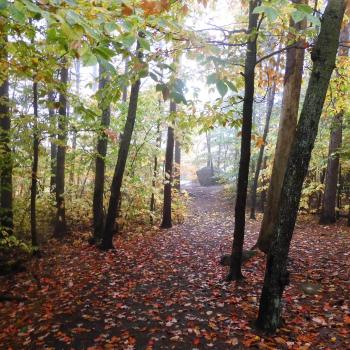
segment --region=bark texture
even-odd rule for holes
[[[104,230],[103,231],[101,248],[105,250],[113,249],[113,242],[112,242],[115,229],[115,224],[117,213],[118,205],[120,201],[121,193],[121,188],[131,141],[135,123],[138,103],[138,99],[141,82],[139,78],[132,84],[130,95],[128,111],[125,125],[119,148],[117,162],[114,173],[111,186],[111,192]],[[138,56],[140,60],[143,56],[139,50]],[[139,44],[136,50],[140,49]]]
[[[252,120],[254,96],[254,87],[255,71],[257,47],[257,35],[252,35],[247,45],[244,74],[245,88],[243,107],[243,117],[241,141],[240,157],[235,210],[234,236],[233,240],[231,258],[230,270],[226,280],[238,280],[243,278],[241,270],[245,225],[245,216],[247,193],[250,157],[251,153],[251,138]],[[258,1],[250,1],[249,6],[249,17],[248,34],[257,29],[258,15],[253,13],[254,9],[261,3]]]
[[[58,128],[59,131],[58,136],[57,157],[56,178],[56,204],[57,208],[55,224],[54,233],[56,237],[60,237],[67,232],[65,209],[65,163],[67,135],[67,102],[66,91],[68,80],[68,68],[65,66],[61,68],[61,82],[63,91],[60,92],[59,99],[59,105]]]
[[[12,171],[13,166],[12,153],[10,144],[11,120],[9,104],[9,88],[8,71],[6,70],[1,73],[3,79],[0,83],[0,151],[1,155],[0,166],[0,227],[11,233],[13,230],[13,204]],[[7,38],[6,33],[4,36],[4,24],[2,19],[0,19],[0,30],[3,34],[0,40],[0,60],[6,62],[8,58],[7,51]]]
[[[152,225],[154,222],[154,215],[156,208],[156,201],[155,194],[156,186],[156,182],[158,175],[158,157],[156,153],[154,156],[153,176],[152,183],[152,191],[150,203],[150,221]],[[158,120],[157,125],[157,138],[156,143],[157,149],[158,151],[161,147],[161,137],[160,124],[160,120]],[[159,104],[160,106],[160,101]]]
[[[110,103],[103,100],[104,91],[109,81],[107,73],[104,67],[100,63],[99,70],[99,82],[100,98],[99,107],[101,111],[101,118],[100,127],[97,144],[95,166],[94,194],[93,195],[93,220],[94,236],[95,240],[99,240],[102,234],[104,223],[104,214],[103,201],[104,195],[105,173],[105,159],[107,152],[108,142],[108,138],[105,130],[109,128],[111,111],[110,110]]]
[[[326,225],[328,224],[335,223],[337,219],[336,206],[338,184],[338,180],[340,173],[339,154],[337,153],[341,147],[342,143],[343,113],[342,111],[335,116],[331,130],[330,136],[329,147],[328,161],[325,182],[325,187],[320,218],[320,224]],[[340,37],[340,42],[347,42],[349,39],[350,26],[348,23],[341,32]],[[339,48],[338,56],[348,56],[349,48]],[[339,194],[337,198],[340,198]]]
[[[56,183],[57,161],[57,153],[56,134],[53,132],[51,132],[50,137],[50,162],[51,167],[50,186],[50,191],[51,193],[55,193],[56,189]],[[57,126],[56,118],[55,113],[53,106],[55,102],[55,95],[53,91],[50,91],[48,95],[49,107],[48,109],[49,111],[50,126],[52,130],[55,130]]]
[[[36,206],[37,184],[37,178],[39,155],[39,146],[38,123],[38,83],[34,81],[33,86],[33,104],[34,114],[33,137],[33,152],[32,169],[31,192],[31,239],[33,247],[38,245],[37,233],[36,218]]]
[[[171,211],[172,205],[172,191],[173,169],[174,145],[174,129],[169,125],[167,135],[167,141],[165,159],[165,177],[164,190],[163,211],[163,215],[162,219],[161,228],[172,228],[172,215]],[[176,113],[176,106],[175,102],[171,101],[170,104],[170,113]]]
[[[179,192],[181,188],[180,182],[181,184],[181,145],[179,141],[177,140],[175,140],[175,155],[174,153],[175,161],[174,183],[174,186]]]
[[[267,201],[262,223],[257,243],[258,248],[263,252],[267,253],[271,243],[273,228],[276,223],[277,215],[282,184],[286,169],[288,158],[294,138],[298,115],[299,103],[303,69],[304,55],[304,50],[299,47],[303,45],[303,41],[298,41],[295,46],[287,51],[283,96],[280,122],[272,172],[267,197]],[[290,27],[292,28],[291,32],[305,28],[306,24],[304,20],[295,24],[291,19]],[[298,0],[294,3],[306,3],[306,0]]]
[[[341,146],[342,142],[342,112],[341,114],[336,115],[333,122],[333,126],[330,134],[329,151],[327,168],[325,182],[325,187],[323,199],[322,209],[320,217],[319,223],[325,225],[337,222],[336,221],[336,203],[339,168],[339,155],[337,152]]]
[[[319,122],[329,83],[335,64],[340,30],[345,8],[345,1],[329,0],[323,16],[320,33],[311,55],[313,66],[295,137],[287,164],[287,168],[283,183],[277,222],[274,231],[272,244],[268,254],[265,276],[257,322],[257,326],[264,331],[273,332],[281,325],[282,294],[288,281],[287,259],[298,210],[303,183],[307,172],[312,151],[317,133]]]

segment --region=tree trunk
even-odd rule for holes
[[[122,102],[126,103],[127,101],[128,89],[128,85],[125,85],[122,90]],[[127,75],[128,71],[129,62],[127,58],[125,61],[125,63],[124,74]]]
[[[99,103],[99,107],[102,112],[100,127],[97,144],[97,153],[95,163],[95,175],[93,201],[93,216],[94,238],[96,242],[101,238],[104,222],[103,199],[104,195],[105,173],[105,158],[107,153],[108,139],[105,130],[109,128],[110,122],[110,104],[108,101],[104,101],[103,97],[107,85],[109,81],[109,78],[105,69],[100,63],[99,68],[99,89],[101,93]]]
[[[177,140],[175,140],[175,151],[174,158],[175,156],[175,161],[174,184],[174,188],[178,191],[180,191],[181,187],[180,182],[181,184],[181,145],[179,141]]]
[[[74,186],[75,167],[76,157],[75,152],[76,154],[78,132],[76,128],[74,126],[72,129],[72,152],[71,167],[69,177],[69,183],[70,187]],[[76,78],[75,84],[75,88],[77,96],[80,96],[80,83],[81,79],[80,75],[80,61],[81,60],[77,59],[74,61]],[[68,109],[69,111],[69,106]]]
[[[118,206],[119,200],[120,202],[121,189],[126,163],[130,146],[131,138],[133,133],[136,116],[139,92],[141,83],[140,79],[138,79],[132,84],[127,117],[122,138],[119,147],[117,163],[115,169],[110,191],[111,193],[110,198],[103,235],[101,247],[103,250],[113,249],[113,237]],[[140,60],[142,57],[139,44],[137,45],[138,57]]]
[[[49,107],[49,114],[50,126],[52,130],[51,134],[50,135],[50,164],[51,168],[50,185],[50,191],[51,193],[55,193],[56,189],[56,183],[57,161],[57,152],[56,135],[54,130],[56,130],[57,125],[55,113],[54,108],[55,99],[55,95],[53,91],[50,91],[48,95]]]
[[[158,176],[158,160],[157,153],[154,157],[153,177],[152,182],[152,188],[153,190],[151,195],[150,206],[150,213],[151,211],[150,217],[150,221],[152,225],[154,222],[154,214],[156,207],[155,193],[156,185],[156,180]],[[157,123],[157,136],[156,145],[157,149],[161,149],[161,140],[160,123],[160,119]],[[160,106],[160,101],[159,104]]]
[[[273,108],[276,89],[276,82],[274,81],[268,92],[267,104],[266,119],[263,135],[263,143],[260,147],[257,163],[254,179],[252,187],[252,198],[250,218],[255,220],[255,211],[256,207],[257,195],[258,182],[261,168],[263,160],[265,145],[267,139],[272,112]],[[278,57],[278,61],[276,65],[276,70],[279,67],[280,55]]]
[[[58,128],[59,131],[58,136],[57,157],[56,182],[56,207],[57,205],[56,219],[54,233],[56,237],[60,237],[67,232],[65,209],[65,164],[67,129],[67,101],[66,92],[68,80],[68,67],[61,67],[61,82],[63,91],[60,92],[59,99],[59,105]],[[64,66],[68,63],[64,62]]]
[[[33,134],[33,153],[32,168],[31,191],[31,236],[32,246],[37,246],[38,244],[37,236],[36,217],[36,206],[37,184],[37,178],[39,155],[39,146],[40,140],[39,142],[38,127],[38,83],[34,81],[33,86],[33,107],[34,111]]]
[[[0,86],[0,149],[1,153],[0,172],[0,228],[4,229],[11,234],[13,230],[13,199],[12,176],[12,170],[13,166],[12,155],[10,144],[11,120],[9,105],[9,85],[7,65],[5,63],[3,72],[4,80]],[[0,60],[6,63],[8,58],[7,49],[7,37],[5,33],[3,41],[0,45]],[[4,24],[2,20],[0,22],[0,31],[4,34]]]
[[[303,183],[307,172],[312,151],[317,133],[320,116],[322,111],[329,83],[335,64],[340,29],[345,9],[345,1],[329,0],[323,16],[320,33],[311,55],[313,66],[306,94],[297,129],[288,162],[282,188],[277,223],[274,229],[273,241],[268,254],[264,283],[260,303],[257,325],[260,329],[273,333],[281,324],[281,300],[284,289],[288,281],[287,261],[291,241],[299,206]]]
[[[257,243],[258,248],[267,254],[271,241],[273,228],[276,222],[282,184],[286,169],[288,158],[294,137],[298,114],[299,102],[302,79],[304,56],[304,49],[293,47],[287,51],[286,66],[285,73],[281,115],[274,161],[267,198],[267,202]],[[292,31],[304,29],[306,25],[305,20],[295,24],[292,19],[290,25]],[[294,3],[305,3],[305,0],[298,0]],[[302,41],[296,43],[297,46],[301,46],[304,42]]]
[[[266,191],[264,188],[261,192],[260,199],[261,203],[260,204],[261,211],[263,214],[265,209],[266,195]],[[263,165],[263,169],[266,169],[267,160],[267,156],[264,157]],[[262,185],[265,186],[266,180],[265,182],[264,180]]]
[[[330,135],[328,161],[326,173],[325,186],[322,209],[319,223],[325,225],[335,223],[337,218],[336,207],[336,202],[338,185],[339,167],[339,154],[336,152],[341,148],[342,142],[343,114],[343,110],[334,117],[333,124]],[[343,29],[340,35],[340,42],[347,42],[349,38],[350,25],[348,23]],[[339,48],[339,56],[348,56],[349,48]]]
[[[329,155],[326,174],[325,185],[321,215],[320,218],[319,223],[323,225],[327,225],[336,222],[336,201],[338,180],[339,166],[339,155],[337,152],[341,146],[342,140],[342,121],[343,117],[341,112],[334,117],[333,126],[330,134],[329,151]]]
[[[211,170],[211,175],[214,176],[213,161],[211,150],[211,137],[210,132],[206,132],[206,136],[207,150],[207,165],[208,169],[210,166]]]
[[[241,144],[239,170],[238,176],[237,191],[235,210],[234,237],[233,241],[229,274],[226,279],[229,281],[242,279],[243,277],[241,270],[242,256],[244,239],[245,223],[245,215],[247,194],[250,158],[251,152],[251,139],[252,119],[254,95],[254,85],[257,47],[257,34],[249,37],[249,41],[247,45],[244,74],[245,90],[243,106],[243,118],[241,138]],[[260,4],[260,1],[252,0],[249,3],[249,20],[248,33],[252,33],[257,27],[258,15],[253,13],[254,9]]]
[[[172,194],[173,166],[174,144],[174,129],[169,125],[167,135],[167,140],[165,160],[165,178],[164,189],[163,212],[163,216],[161,226],[161,228],[172,228],[172,214],[171,210],[172,204]],[[170,113],[176,113],[176,106],[175,102],[171,101],[170,104]]]

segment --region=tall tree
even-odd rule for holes
[[[272,85],[268,87],[267,102],[266,118],[265,125],[263,135],[262,144],[260,147],[255,173],[254,180],[252,186],[252,198],[250,218],[255,220],[255,213],[257,197],[257,191],[260,172],[263,161],[264,151],[267,138],[269,130],[270,122],[271,117],[274,104],[276,89],[276,76],[270,78],[274,79],[273,80]],[[275,68],[277,72],[280,64],[280,55],[279,54],[277,60]]]
[[[106,89],[108,85],[109,79],[108,73],[101,63],[99,66],[99,107],[101,111],[101,119],[97,145],[97,151],[95,163],[95,180],[94,184],[93,207],[94,240],[100,240],[103,229],[104,219],[103,202],[105,178],[105,158],[107,153],[108,139],[106,132],[110,124],[110,117],[111,113],[110,108],[110,103],[103,98],[106,94]]]
[[[173,169],[174,143],[174,131],[173,127],[169,126],[167,132],[167,139],[165,159],[165,177],[164,188],[163,211],[163,215],[162,219],[161,228],[172,228],[172,191]],[[170,113],[176,113],[176,105],[174,101],[170,101]]]
[[[339,156],[338,152],[342,144],[343,114],[345,112],[341,111],[335,115],[332,125],[330,135],[329,148],[328,161],[325,182],[325,187],[322,208],[319,223],[325,225],[336,222],[336,201],[338,184],[339,170]],[[340,35],[340,42],[347,42],[349,39],[350,26],[348,23],[343,29]],[[339,50],[339,56],[341,57],[348,56],[348,48],[341,47]]]
[[[0,62],[3,62],[2,66],[2,70],[0,74],[0,150],[1,154],[0,169],[0,228],[4,228],[11,233],[13,229],[13,198],[12,173],[13,163],[10,143],[11,121],[9,99],[9,75],[7,61],[8,61],[7,44],[8,40],[6,32],[6,23],[4,18],[0,18]]]
[[[211,147],[211,135],[209,131],[207,131],[206,134],[207,153],[207,168],[210,168],[211,170],[211,175],[214,176],[213,158],[212,156]]]
[[[156,184],[156,180],[158,176],[159,169],[158,168],[158,156],[156,153],[154,156],[153,172],[152,187],[152,191],[150,203],[150,221],[152,225],[154,222],[154,213],[156,209],[156,201],[155,194]],[[156,142],[157,152],[161,147],[161,137],[160,124],[160,120],[158,120],[157,123],[157,137]],[[159,101],[159,108],[161,105],[161,101]]]
[[[304,51],[303,47],[305,43],[303,40],[298,40],[287,52],[281,114],[272,172],[267,197],[267,201],[262,223],[257,243],[258,248],[267,254],[271,241],[273,228],[276,222],[282,184],[286,169],[288,158],[294,137],[298,116],[299,102],[302,79],[304,56]],[[295,23],[291,18],[290,23],[290,33],[304,29],[306,25],[306,20]],[[306,0],[296,0],[295,3],[306,3]]]
[[[71,167],[69,177],[69,185],[72,186],[74,185],[75,163],[75,159],[76,157],[75,155],[77,147],[78,130],[73,125],[72,130],[72,154]],[[81,66],[80,61],[81,60],[78,59],[74,60],[75,72],[75,92],[77,96],[80,96],[81,71]],[[69,111],[69,107],[68,106],[68,110],[67,113]]]
[[[289,250],[299,206],[303,183],[307,172],[312,151],[317,133],[319,121],[322,111],[329,83],[335,64],[340,30],[345,8],[345,0],[329,0],[323,16],[320,33],[311,54],[313,66],[304,102],[288,162],[281,193],[277,224],[275,225],[272,244],[268,254],[263,288],[260,300],[260,305],[257,323],[259,328],[272,333],[280,326],[282,305],[281,301],[283,292],[288,280],[287,262]]]
[[[68,73],[67,62],[64,60],[60,73],[61,90],[59,95],[58,136],[56,174],[56,206],[57,208],[54,232],[55,236],[60,237],[67,231],[65,207],[65,163],[67,135],[67,95]]]
[[[179,192],[181,188],[181,145],[178,139],[176,139],[175,142],[175,150],[174,157],[175,165],[174,182],[174,186]]]
[[[249,36],[246,52],[244,74],[244,80],[245,88],[243,106],[243,117],[241,137],[241,143],[239,169],[235,210],[234,236],[233,240],[230,266],[230,270],[226,280],[238,280],[242,278],[241,265],[244,239],[245,223],[245,216],[248,181],[250,157],[251,153],[251,141],[252,121],[254,94],[254,86],[257,46],[257,33],[258,15],[253,13],[254,9],[260,5],[260,1],[254,0],[249,1],[249,22],[247,31]]]
[[[55,100],[55,93],[51,90],[48,94],[48,106],[50,125],[51,130],[50,137],[50,165],[51,169],[50,184],[50,192],[55,194],[56,188],[56,183],[57,161],[57,143],[56,139],[57,139],[55,132],[57,125],[56,117],[54,108]]]
[[[33,88],[33,109],[34,113],[33,128],[33,154],[32,165],[31,188],[31,204],[30,208],[31,212],[31,239],[33,247],[38,245],[37,233],[36,216],[36,207],[37,185],[38,179],[37,175],[38,171],[39,153],[39,145],[40,143],[38,131],[38,84],[36,80],[35,82],[36,77],[34,77]]]
[[[136,117],[139,93],[140,89],[141,81],[137,76],[135,81],[131,87],[129,103],[127,116],[123,134],[119,147],[117,163],[115,169],[111,186],[111,192],[105,225],[103,233],[101,248],[105,250],[113,249],[113,237],[115,229],[115,222],[117,214],[118,205],[120,201],[122,183],[124,174],[132,136],[134,128]],[[137,43],[138,60],[142,60],[142,55],[139,42]]]

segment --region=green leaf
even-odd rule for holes
[[[116,23],[112,22],[113,23],[105,23],[104,26],[105,30],[109,33],[113,33],[112,32],[119,29],[119,27]]]
[[[26,0],[22,0],[22,1],[27,9],[32,12],[41,14],[43,13],[43,9],[42,11],[41,8],[31,1]]]
[[[53,41],[57,39],[57,32],[55,28],[52,27],[48,29],[47,32],[47,38],[49,41]]]
[[[218,90],[222,98],[223,97],[224,97],[228,91],[228,87],[224,81],[220,80],[219,79],[216,83],[217,90]]]
[[[96,56],[92,54],[93,53],[89,50],[86,50],[82,55],[81,57],[82,61],[85,66],[92,66],[98,63]]]
[[[267,17],[270,21],[274,21],[278,18],[278,14],[277,10],[271,7],[266,7],[265,12],[265,13]]]
[[[141,47],[142,48],[148,51],[150,51],[150,43],[145,39],[140,37],[139,36],[138,41]]]
[[[17,22],[21,24],[25,24],[26,20],[26,18],[25,13],[21,11],[13,4],[9,7],[9,11],[12,18]],[[0,4],[0,8],[1,10],[1,6]]]
[[[149,74],[152,79],[157,82],[158,82],[158,77],[155,73],[151,72]]]
[[[163,100],[166,101],[169,97],[169,89],[167,85],[162,83],[160,83],[156,85],[156,91],[161,91],[163,96]]]
[[[265,12],[265,6],[258,6],[254,8],[253,13],[254,14],[260,14]]]
[[[6,8],[7,6],[8,8],[9,2],[8,0],[7,0],[0,0],[0,10],[2,10]]]
[[[170,98],[174,100],[174,102],[178,104],[183,103],[186,105],[187,105],[187,101],[184,96],[183,94],[182,94],[174,91],[170,93]]]
[[[115,56],[117,54],[112,50],[107,47],[99,46],[95,48],[94,47],[93,52],[94,54],[107,60],[108,60]]]
[[[302,12],[306,14],[312,14],[313,12],[313,8],[306,4],[295,4],[295,6],[297,10]]]
[[[136,39],[136,37],[135,36],[131,34],[126,34],[128,35],[124,35],[120,37],[121,40],[125,47],[129,48],[135,43]]]
[[[275,8],[268,6],[257,6],[253,11],[254,14],[258,14],[265,13],[265,14],[269,20],[274,21],[278,16],[278,12]]]
[[[238,92],[238,89],[237,88],[232,82],[225,80],[226,85],[233,91],[236,92]]]
[[[181,79],[175,79],[174,84],[174,86],[175,90],[181,93],[184,90],[185,86],[184,80],[183,82]]]
[[[216,84],[216,83],[218,79],[217,78],[217,74],[215,73],[213,73],[208,76],[207,77],[207,84]]]
[[[312,15],[307,15],[307,20],[315,26],[315,27],[320,26],[321,26],[321,23],[319,18]]]
[[[294,22],[297,23],[303,20],[306,16],[305,12],[304,12],[297,10],[293,12],[292,12],[291,16]]]

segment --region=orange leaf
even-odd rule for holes
[[[122,10],[121,12],[123,16],[129,16],[133,14],[133,12],[132,8],[131,8],[123,3],[122,4]]]
[[[343,319],[344,323],[348,325],[350,325],[350,315],[345,315]]]
[[[193,344],[195,345],[199,345],[200,343],[200,338],[196,337],[195,339],[194,337]]]

